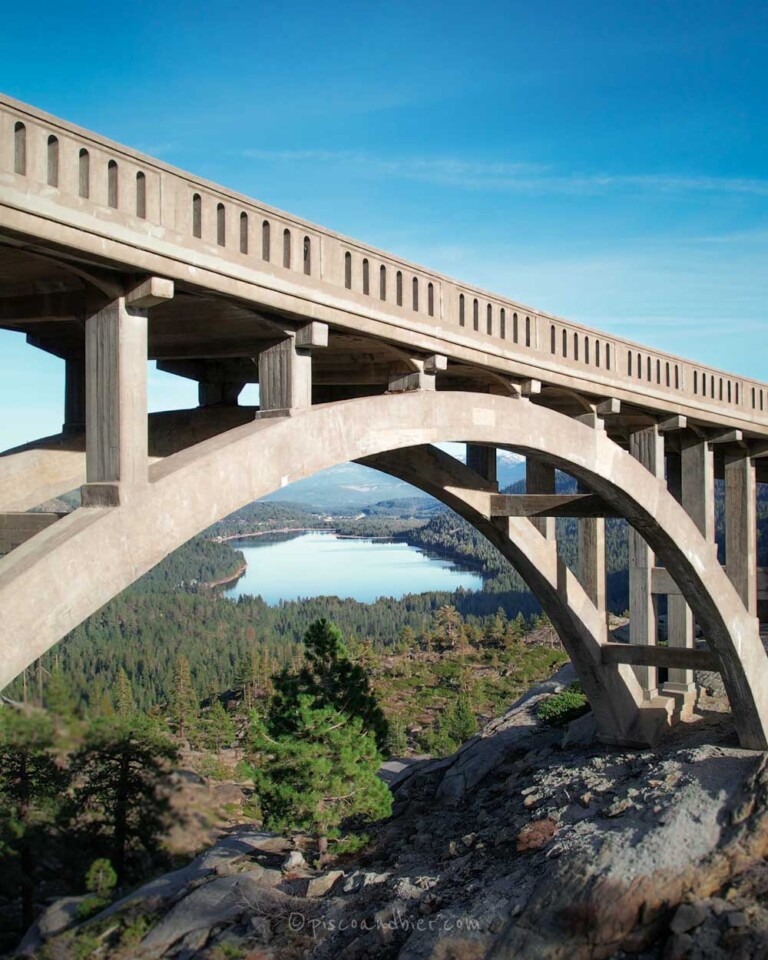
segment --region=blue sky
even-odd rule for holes
[[[765,4],[730,2],[603,2],[409,3],[159,3],[14,5],[4,12],[0,46],[0,90],[246,194],[466,280],[578,321],[746,375],[768,379],[768,115],[768,9]],[[25,346],[19,336],[0,332],[0,410],[15,412],[0,419],[0,449],[59,429],[62,416],[61,363]],[[154,408],[194,403],[190,385],[152,374],[151,395]]]

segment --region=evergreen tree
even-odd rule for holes
[[[170,718],[180,739],[190,739],[196,734],[199,709],[199,700],[193,686],[188,659],[184,655],[180,655],[177,659],[172,693],[170,703]]]
[[[120,668],[117,679],[117,716],[124,720],[133,716],[135,712],[135,707],[131,685],[130,681],[124,669]]]
[[[324,852],[327,838],[335,833],[343,820],[351,817],[380,818],[390,814],[392,794],[377,774],[382,760],[373,732],[364,730],[361,716],[352,717],[331,706],[317,706],[312,695],[301,694],[295,702],[295,720],[291,733],[275,733],[268,722],[255,715],[249,734],[251,771],[267,828],[278,832],[299,829],[311,830],[317,838],[320,851]]]
[[[235,737],[235,726],[229,714],[217,698],[202,717],[203,739],[206,749],[215,750],[218,755],[223,748],[230,745]]]
[[[461,694],[447,709],[444,716],[441,720],[443,728],[448,736],[456,743],[460,745],[474,735],[477,731],[477,722],[473,712],[469,695]]]
[[[177,750],[168,738],[158,733],[152,725],[135,716],[129,719],[117,718],[96,720],[88,731],[83,745],[72,757],[71,769],[76,786],[73,796],[73,812],[78,818],[87,817],[89,836],[96,834],[109,857],[121,884],[125,879],[129,855],[135,849],[142,848],[149,853],[154,850],[159,835],[167,825],[170,808],[168,800],[159,789],[168,762],[176,758]]]
[[[380,748],[386,743],[387,722],[372,693],[366,672],[358,665],[350,662],[340,629],[323,618],[311,624],[304,637],[304,665],[297,673],[286,670],[274,677],[275,692],[270,709],[273,727],[279,732],[289,734],[296,729],[299,698],[309,696],[313,705],[318,708],[330,706],[352,717],[360,717],[364,732],[372,731]]]
[[[444,604],[434,614],[434,635],[438,643],[445,648],[453,648],[459,645],[461,629],[463,622],[461,615],[454,605]]]
[[[45,706],[54,715],[63,719],[70,719],[75,713],[75,701],[69,680],[64,676],[58,655],[54,661],[45,689]]]
[[[25,928],[34,920],[34,897],[40,853],[48,844],[54,811],[67,782],[66,772],[57,765],[53,751],[54,741],[54,728],[50,718],[38,713],[24,713],[5,707],[0,712],[0,850],[6,862],[1,882],[21,887],[22,903],[22,918]],[[11,865],[15,861],[18,875]]]

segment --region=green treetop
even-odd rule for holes
[[[299,699],[308,696],[312,705],[317,708],[329,706],[349,716],[360,718],[363,732],[372,732],[379,747],[386,745],[387,721],[372,692],[365,670],[359,665],[351,661],[340,630],[324,618],[311,623],[304,637],[305,648],[303,665],[296,671],[286,670],[274,677],[275,693],[270,706],[271,723],[277,732],[289,734],[297,729]]]
[[[293,728],[290,733],[277,733],[270,727],[270,723],[255,715],[249,734],[251,769],[267,829],[278,831],[304,829],[315,833],[322,852],[326,838],[334,833],[343,820],[353,817],[380,818],[390,814],[392,798],[389,789],[377,775],[381,760],[373,731],[364,730],[362,718],[349,716],[332,706],[316,706],[312,695],[301,694],[296,700]]]

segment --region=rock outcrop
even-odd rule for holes
[[[535,689],[448,760],[416,762],[392,774],[396,801],[393,817],[370,828],[371,844],[360,854],[315,870],[311,845],[250,830],[235,831],[183,869],[147,884],[88,922],[47,939],[52,957],[75,957],[84,937],[96,938],[104,956],[137,960],[239,956],[257,958],[477,960],[592,960],[638,956],[646,960],[720,960],[768,956],[768,866],[768,766],[765,755],[739,749],[727,714],[713,712],[677,726],[665,743],[653,751],[629,752],[596,744],[588,719],[576,722],[569,731],[542,725],[536,718],[536,702],[569,681],[567,670]]]

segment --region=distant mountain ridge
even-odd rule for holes
[[[327,469],[303,480],[297,481],[261,499],[266,502],[289,502],[331,512],[362,512],[375,505],[398,500],[421,500],[427,503],[432,499],[416,488],[402,481],[362,465],[350,462]],[[525,476],[525,460],[517,454],[499,450],[498,461],[498,475],[500,488],[506,487]],[[450,453],[461,460],[465,459],[463,445],[451,445]]]

